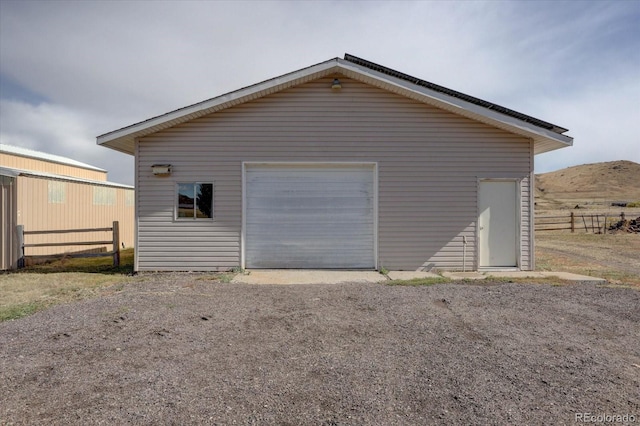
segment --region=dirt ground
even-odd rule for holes
[[[110,295],[54,307],[26,318],[0,323],[0,424],[277,424],[281,425],[528,424],[574,424],[576,413],[633,415],[640,422],[640,292],[632,289],[599,287],[582,283],[567,285],[496,283],[454,283],[420,287],[408,287],[367,284],[260,286],[216,283],[199,274],[148,274],[142,282],[126,284]]]
[[[640,289],[640,235],[627,233],[605,234],[591,234],[548,232],[536,232],[536,264],[538,269],[555,271],[556,270],[590,275],[607,279],[612,283],[630,285]]]

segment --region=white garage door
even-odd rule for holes
[[[279,165],[245,165],[245,267],[250,268],[351,269],[375,269],[374,200],[374,165]]]

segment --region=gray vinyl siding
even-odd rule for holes
[[[224,270],[240,265],[242,212],[242,161],[303,162],[376,162],[378,166],[378,264],[388,269],[410,270],[436,268],[452,270],[462,269],[462,239],[467,238],[467,268],[476,268],[477,184],[481,178],[521,178],[521,269],[529,268],[529,179],[531,163],[530,140],[370,86],[341,76],[342,90],[330,90],[332,76],[280,92],[144,137],[137,141],[138,270]],[[214,182],[214,220],[174,221],[175,183],[190,182]],[[152,176],[151,164],[171,164],[173,172],[169,177]]]

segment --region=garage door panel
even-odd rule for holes
[[[328,166],[313,167],[260,165],[247,167],[245,177],[246,181],[245,210],[246,242],[245,255],[247,268],[357,268],[370,269],[375,267],[374,208],[374,170],[372,165]]]
[[[323,209],[322,211],[308,212],[301,210],[293,210],[285,211],[260,209],[256,209],[251,213],[257,216],[253,218],[247,218],[247,225],[260,224],[282,223],[307,225],[320,224],[327,224],[339,227],[341,223],[349,222],[352,223],[373,224],[373,219],[367,211],[372,209],[345,209],[337,213],[334,209]]]
[[[334,191],[336,195],[350,196],[350,192],[370,188],[371,184],[364,182],[353,182],[346,179],[359,178],[359,175],[354,174],[342,179],[336,180],[327,180],[320,182],[314,182],[303,179],[300,181],[292,181],[290,178],[284,179],[260,180],[261,176],[253,176],[249,181],[253,187],[259,190],[263,189],[267,189],[276,193],[299,193],[299,195],[303,195],[309,191],[322,190],[326,189],[326,185],[335,185]],[[286,188],[279,188],[273,186],[275,185],[281,185],[286,183]]]
[[[324,250],[319,250],[305,246],[298,246],[295,251],[288,251],[288,247],[270,246],[271,254],[268,258],[264,256],[256,256],[252,262],[251,268],[281,268],[290,269],[294,268],[303,269],[324,269],[328,268],[335,269],[371,269],[370,260],[368,256],[364,256],[360,250],[346,251],[337,252],[331,248]],[[313,258],[317,261],[309,260]]]
[[[263,210],[267,213],[288,214],[324,215],[329,214],[343,215],[347,212],[360,210],[362,215],[369,215],[372,206],[358,200],[354,200],[346,197],[342,199],[308,199],[300,198],[294,201],[289,199],[277,198],[262,202],[254,202],[251,207],[256,211]]]
[[[257,224],[254,226],[247,226],[247,232],[254,236],[267,235],[279,235],[278,240],[302,240],[310,236],[314,238],[314,241],[341,235],[348,233],[350,238],[341,240],[340,243],[344,244],[348,242],[362,238],[370,238],[367,227],[362,223],[355,223],[347,224],[360,229],[356,231],[350,231],[341,227],[335,227],[329,223],[302,224],[298,223],[282,223],[282,227],[272,224]],[[310,231],[308,227],[313,227],[315,232]],[[281,230],[283,226],[287,227],[286,231]],[[258,243],[258,240],[253,241]]]
[[[263,250],[271,250],[275,248],[281,249],[286,248],[293,248],[298,251],[301,248],[307,249],[311,251],[316,250],[332,250],[338,252],[346,252],[352,250],[357,250],[362,251],[362,246],[372,244],[374,240],[364,238],[351,241],[342,245],[338,250],[335,246],[335,238],[328,238],[323,240],[315,239],[311,242],[303,240],[297,240],[285,239],[275,240],[273,235],[266,234],[258,237],[274,239],[270,243],[262,242],[253,244],[248,249],[250,254],[253,249],[253,254],[257,254]],[[362,255],[368,256],[369,251],[364,251]]]
[[[277,221],[291,223],[305,223],[309,224],[318,222],[334,224],[338,221],[363,222],[367,222],[374,223],[367,211],[368,209],[346,209],[340,212],[335,212],[335,209],[324,209],[313,212],[293,211],[294,210],[284,211],[277,211],[261,209],[257,209],[252,213],[261,215],[260,217],[252,218],[246,222],[249,224],[270,223]]]
[[[251,201],[256,208],[302,208],[307,209],[329,207],[370,206],[371,201],[369,197],[373,190],[372,186],[355,188],[349,191],[342,188],[338,191],[326,186],[302,191],[271,190],[267,187],[258,189],[254,187],[253,190],[257,193]],[[330,194],[325,193],[328,189],[332,191]],[[284,185],[287,183],[281,182],[277,185]]]

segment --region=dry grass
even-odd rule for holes
[[[640,289],[640,235],[623,233],[613,234],[577,234],[554,232],[537,232],[536,237],[536,254],[537,270],[562,271],[601,277],[606,279],[614,284],[634,287]]]
[[[578,203],[582,207],[591,205],[610,206],[611,202],[620,201],[632,202],[640,200],[640,188],[637,184],[637,177],[640,172],[640,164],[624,160],[618,161],[588,164],[571,167],[552,172],[536,175],[536,198],[540,207],[544,206],[555,208],[562,206],[572,207]]]
[[[611,207],[611,201],[633,201],[640,200],[640,190],[637,184],[637,177],[640,165],[627,161],[591,164],[569,168],[536,176],[536,215],[543,216],[568,215],[571,210],[579,215],[583,214],[604,213],[610,217],[610,221],[617,220],[622,211],[628,220],[640,216],[640,209],[636,208]],[[616,234],[585,234],[582,221],[578,219],[576,223],[576,233],[560,232],[536,232],[536,260],[538,269],[564,271],[602,277],[616,285],[640,288],[640,235],[620,233]],[[575,205],[579,205],[581,209],[574,209]]]
[[[133,265],[133,249],[123,251],[121,257],[121,265],[113,268],[111,258],[67,259],[59,260],[27,268],[17,272],[4,273],[0,282],[0,321],[20,318],[55,304],[68,302],[116,291],[120,289],[123,283],[136,279],[130,276]]]
[[[22,273],[47,273],[70,272],[79,272],[109,274],[124,275],[133,273],[134,253],[134,249],[121,250],[120,262],[120,266],[114,268],[112,257],[108,256],[103,257],[85,258],[65,258],[31,266],[19,272]]]
[[[69,302],[119,291],[124,283],[144,279],[130,276],[133,269],[133,250],[122,251],[121,266],[116,268],[111,265],[111,258],[65,259],[31,267],[19,272],[3,273],[0,282],[0,321],[23,317],[55,304]],[[640,289],[640,235],[630,234],[610,234],[604,235],[552,232],[538,232],[536,236],[536,247],[537,265],[539,270],[571,272],[605,278],[613,284]],[[423,285],[441,282],[411,282],[402,284]],[[224,281],[224,276],[216,274],[212,279],[216,281]]]
[[[393,286],[397,285],[408,286],[426,286],[438,284],[442,284],[451,282],[451,280],[447,278],[443,277],[429,277],[425,278],[418,278],[407,280],[393,280],[382,282],[386,285]]]

